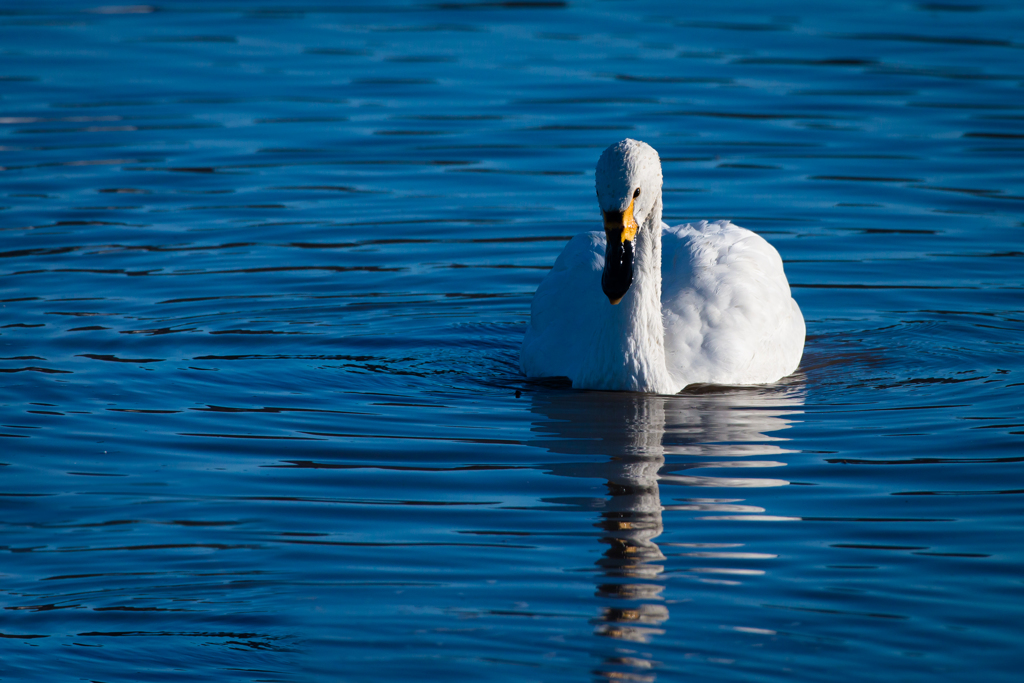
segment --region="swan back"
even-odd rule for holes
[[[562,376],[573,379],[578,376],[584,355],[596,336],[599,322],[610,306],[601,288],[601,274],[604,267],[605,235],[599,232],[585,232],[577,235],[571,239],[539,286],[532,302],[530,320],[520,354],[521,369],[528,377],[545,377]]]
[[[775,248],[757,234],[726,221],[710,223],[702,221],[694,225],[665,227],[663,237],[662,297],[667,366],[673,377],[680,383],[755,384],[772,382],[795,371],[802,354],[805,332],[803,317],[791,294],[781,258]]]

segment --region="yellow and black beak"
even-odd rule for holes
[[[633,279],[633,245],[638,227],[633,214],[634,206],[632,199],[624,212],[613,211],[603,212],[606,237],[606,245],[605,264],[601,281],[603,290],[612,305],[618,304],[628,291]]]

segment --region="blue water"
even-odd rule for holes
[[[0,5],[0,652],[0,678],[30,681],[1018,681],[1024,661],[1024,245],[1024,5],[1004,3],[649,2],[393,3],[172,2],[121,7],[42,1]],[[599,226],[592,171],[602,148],[628,135],[654,145],[664,161],[666,221],[728,218],[763,235],[780,250],[809,331],[804,361],[796,375],[762,388],[694,387],[674,397],[574,391],[563,381],[526,381],[516,362],[533,292],[571,234]]]

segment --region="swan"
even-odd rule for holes
[[[662,222],[662,172],[658,152],[644,142],[627,138],[605,149],[596,166],[596,191],[604,222],[604,232],[584,232],[572,238],[536,290],[520,355],[521,370],[528,377],[568,376],[574,388],[672,394],[693,383],[747,385],[772,383],[796,370],[803,352],[806,325],[799,307],[792,297],[779,252],[760,236],[728,221],[706,222],[671,227]]]

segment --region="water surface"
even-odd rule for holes
[[[0,416],[0,676],[12,680],[410,681],[649,681],[1018,680],[1024,610],[1023,402],[1024,11],[1015,4],[723,2],[670,10],[657,2],[395,3],[170,2],[150,7],[38,2],[0,8]],[[599,227],[592,169],[603,147],[628,135],[651,143],[663,157],[667,222],[728,218],[763,235],[780,250],[810,334],[800,371],[775,385],[755,388],[694,387],[674,397],[585,392],[520,376],[517,355],[535,288],[571,234]]]

